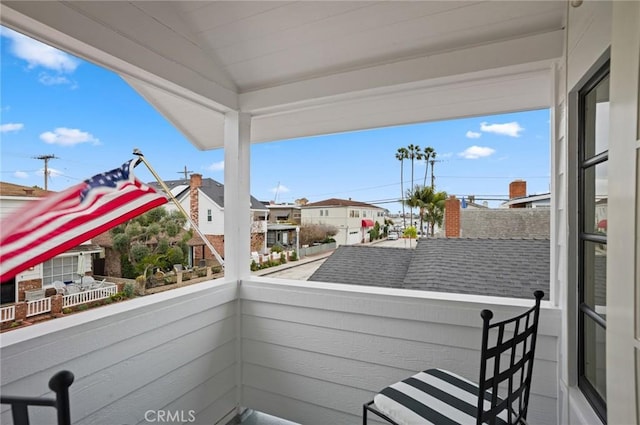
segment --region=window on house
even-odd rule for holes
[[[578,346],[579,386],[600,418],[606,423],[606,272],[607,250],[607,204],[608,198],[607,179],[609,114],[609,63],[606,63],[585,85],[578,93],[579,123],[578,134],[578,252]]]
[[[329,210],[325,210],[325,216],[329,216]]]
[[[363,217],[366,218],[367,216],[367,211],[363,211]]]
[[[213,210],[209,209],[207,211],[207,221],[210,222],[212,221],[212,211]]]
[[[57,257],[43,263],[43,285],[50,285],[55,281],[63,281],[61,282],[72,281],[78,278],[78,256],[65,256],[63,257]]]
[[[320,216],[322,217],[324,214],[324,210],[320,210]]]

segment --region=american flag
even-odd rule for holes
[[[166,197],[135,178],[133,171],[135,160],[130,160],[118,168],[95,176],[62,192],[55,193],[37,201],[28,202],[20,209],[0,221],[0,283],[10,279],[19,273],[58,255],[114,227],[151,209],[167,202]]]

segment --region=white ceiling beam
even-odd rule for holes
[[[409,88],[379,95],[347,99],[274,113],[254,116],[252,127],[252,142],[262,142],[398,125],[460,118],[545,108],[550,106],[550,84],[551,66],[543,62],[536,69],[513,74],[511,69],[503,75],[491,77],[477,78],[420,88]]]
[[[490,75],[492,69],[497,76],[505,67],[541,61],[552,61],[562,56],[563,31],[554,31],[536,35],[410,59],[342,73],[239,94],[240,110],[257,115],[331,102],[337,99],[355,98],[395,90],[398,85],[413,83],[418,85],[436,79],[483,71]]]

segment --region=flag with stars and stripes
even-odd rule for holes
[[[2,219],[0,223],[0,283],[10,279],[23,271],[58,255],[126,221],[167,202],[166,197],[135,178],[133,171],[136,161],[131,159],[119,168],[95,176],[62,192],[55,193],[36,201],[31,201]]]

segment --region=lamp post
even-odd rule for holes
[[[299,240],[300,227],[296,225],[296,256],[298,260],[300,260],[299,245],[300,247]]]

